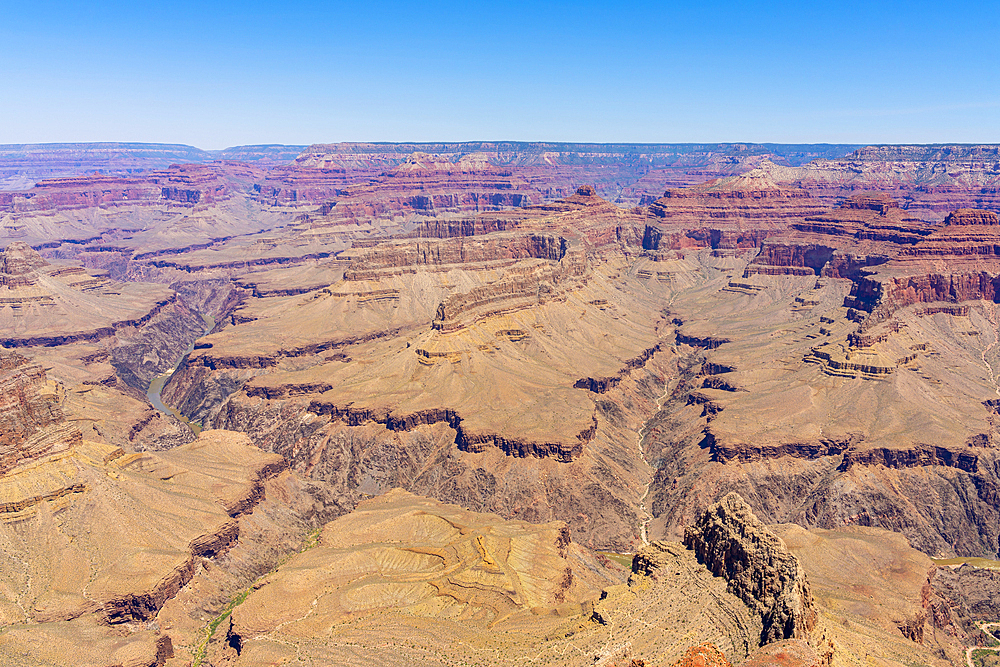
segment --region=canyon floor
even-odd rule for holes
[[[27,156],[0,150],[0,173],[21,190],[0,191],[0,570],[0,655],[5,664],[132,666],[392,664],[741,665],[965,665],[993,640],[988,624],[1000,622],[1000,198],[998,147],[637,146],[485,144],[341,145],[176,153],[186,163],[163,164],[163,151],[122,146],[118,172],[99,146],[48,147]],[[72,171],[90,160],[104,173]]]

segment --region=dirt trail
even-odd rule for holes
[[[1000,343],[1000,323],[998,319],[996,304],[992,303],[985,303],[983,310],[984,317],[992,326],[992,331],[994,339],[981,353],[981,358],[989,373],[990,382],[994,387],[995,393],[1000,397],[1000,386],[997,385],[997,379],[993,368],[987,359],[987,354],[996,346]]]
[[[966,661],[968,667],[976,667],[971,655],[975,651],[988,651],[1000,653],[1000,646],[990,647],[976,646],[967,648],[965,653]],[[1000,638],[993,634],[994,631],[989,630],[990,627],[995,627],[996,631],[1000,631],[1000,622],[990,622],[988,623],[979,623],[978,626],[983,632],[995,641],[1000,642]]]

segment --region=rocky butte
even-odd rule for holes
[[[0,172],[20,181],[0,194],[0,540],[0,662],[29,665],[491,664],[640,665],[966,665],[994,635],[1000,532],[998,218],[990,190],[995,147],[536,144],[476,142],[465,144],[317,144],[304,149],[241,147],[221,152],[122,145],[0,147]]]

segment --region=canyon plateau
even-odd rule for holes
[[[0,664],[46,666],[426,665],[816,666],[992,664],[1000,614],[1000,150],[997,146],[681,145],[474,142],[237,147],[220,151],[156,144],[0,145]]]

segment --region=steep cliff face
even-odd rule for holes
[[[981,623],[995,624],[988,627],[995,634],[997,620],[1000,616],[1000,574],[997,570],[966,565],[957,568],[937,567],[930,571],[923,592],[923,616],[914,622],[911,633],[916,641],[935,647],[954,663],[963,662],[965,651],[968,647],[990,645],[992,640],[983,631]]]
[[[122,328],[117,332],[115,344],[111,351],[110,362],[116,373],[128,386],[145,392],[151,381],[161,374],[173,368],[190,344],[204,333],[205,323],[199,315],[181,301],[164,309],[148,322],[139,327]]]
[[[794,167],[770,164],[765,166],[768,173],[777,181],[796,185],[831,203],[842,197],[864,190],[880,190],[904,201],[910,211],[927,219],[940,220],[950,211],[960,207],[997,208],[1000,204],[1000,163],[997,145],[946,145],[942,146],[872,146],[859,149],[843,159],[820,159]]]
[[[592,187],[582,187],[566,200],[509,213],[519,221],[514,230],[439,239],[393,239],[350,250],[351,261],[316,265],[309,273],[277,270],[248,277],[246,298],[221,327],[201,340],[165,387],[165,401],[205,424],[247,432],[262,447],[285,455],[293,466],[353,499],[394,486],[518,518],[571,520],[575,538],[586,544],[633,545],[638,541],[637,498],[648,473],[634,445],[634,430],[652,409],[670,366],[661,296],[649,290],[619,291],[618,228],[640,218],[598,197]],[[577,489],[578,498],[559,490],[564,484]]]
[[[731,297],[728,292],[694,302],[686,318],[677,342],[726,341],[714,346],[678,346],[681,378],[648,428],[647,456],[659,466],[650,491],[651,535],[677,536],[714,500],[736,490],[768,524],[788,522],[831,529],[847,525],[875,526],[902,532],[916,548],[942,558],[954,555],[996,557],[1000,509],[995,422],[990,401],[995,400],[995,329],[993,303],[938,303],[898,310],[891,321],[859,332],[850,310],[841,306],[848,284],[805,277],[754,277],[764,288],[756,294]],[[722,309],[737,308],[734,299],[745,299],[738,322],[726,326]],[[678,316],[685,313],[680,299],[673,306]]]
[[[439,304],[432,327],[442,331],[455,331],[487,317],[543,305],[548,301],[566,299],[566,294],[573,286],[574,279],[580,280],[588,268],[582,252],[578,251],[565,256],[559,263],[519,267],[506,273],[504,278],[488,285],[475,288],[467,292],[453,294]]]
[[[732,493],[707,509],[694,525],[684,530],[684,544],[695,552],[700,562],[716,575],[725,577],[729,583],[729,590],[762,616],[762,625],[761,644],[783,639],[806,639],[816,623],[816,612],[804,571],[796,558],[785,547],[781,540],[767,529],[738,494]]]
[[[779,186],[763,170],[755,169],[742,175],[712,180],[689,188],[667,190],[661,198],[649,206],[650,216],[676,221],[682,220],[703,222],[708,219],[718,222],[737,220],[793,219],[825,210],[824,205],[816,201],[804,190]]]
[[[448,270],[451,266],[477,263],[512,264],[517,260],[533,258],[559,262],[566,253],[568,244],[566,239],[555,236],[536,234],[502,234],[480,239],[455,238],[442,240],[402,241],[383,243],[360,254],[345,271],[345,279],[355,281],[371,280],[395,273],[413,273],[419,270]]]
[[[562,417],[546,425],[559,425],[557,438],[524,430],[538,415],[526,414],[517,425],[486,424],[477,408],[445,408],[406,412],[398,408],[353,406],[316,392],[324,387],[290,387],[268,399],[273,382],[260,377],[227,399],[212,423],[250,434],[260,446],[283,455],[294,468],[352,500],[396,486],[475,509],[532,521],[571,520],[574,539],[588,545],[610,544],[622,550],[635,544],[639,517],[635,505],[635,487],[623,481],[641,473],[641,462],[634,468],[619,467],[615,459],[634,456],[629,429],[654,402],[660,379],[650,372],[657,362],[651,361],[649,369],[638,369],[601,397],[593,414],[576,427],[576,408],[564,404]],[[427,396],[448,405],[448,397]],[[535,410],[549,410],[542,403]]]
[[[996,225],[1000,224],[1000,220],[996,212],[979,209],[962,208],[951,212],[945,219],[944,224],[948,226],[989,225]]]
[[[756,248],[768,236],[785,230],[791,222],[823,212],[827,206],[812,198],[805,190],[779,187],[762,171],[754,170],[742,175],[713,180],[690,188],[669,190],[647,208],[650,221],[643,236],[642,247],[647,250],[676,250],[687,248],[709,247],[718,251]]]
[[[399,158],[396,164],[350,164],[345,168],[342,160],[299,159],[294,166],[274,169],[254,185],[254,198],[262,203],[278,205],[326,204],[323,215],[342,220],[360,220],[370,216],[391,217],[403,212],[424,215],[497,210],[528,205],[542,200],[542,194],[524,179],[515,177],[510,170],[495,167],[483,154],[465,155],[454,161],[445,156],[418,151]]]
[[[904,247],[916,244],[933,232],[934,228],[900,208],[897,201],[885,194],[865,192],[851,196],[837,209],[820,215],[810,215],[791,223],[789,231],[771,237],[763,243],[760,254],[746,269],[747,276],[754,273],[777,274],[783,268],[808,267],[817,275],[839,278],[857,278],[859,268],[881,264],[898,255]]]
[[[109,279],[105,273],[98,271],[89,272],[80,266],[55,265],[44,260],[38,252],[21,242],[11,242],[0,254],[0,345],[10,348],[60,345],[69,342],[100,340],[114,335],[120,329],[144,325],[175,302],[176,295],[167,288],[157,285],[122,284]]]
[[[140,176],[127,177],[102,175],[77,176],[43,180],[30,190],[12,194],[7,202],[0,201],[0,211],[23,214],[103,207],[150,206],[165,203],[181,206],[212,203],[225,200],[240,189],[240,184],[263,176],[263,172],[239,163],[224,163],[209,165],[181,164]]]
[[[853,286],[843,305],[872,314],[862,325],[862,331],[888,320],[894,312],[916,303],[996,300],[999,270],[995,261],[1000,249],[1000,226],[995,212],[977,209],[961,209],[950,213],[942,225],[929,225],[901,209],[898,202],[885,193],[862,193],[851,197],[839,208],[825,215],[813,216],[792,224],[794,230],[766,239],[758,255],[745,269],[744,276],[813,273],[824,277],[851,279]]]
[[[45,373],[41,366],[18,354],[0,352],[0,475],[13,468],[54,453],[67,450],[80,439],[79,430],[67,425],[59,402],[59,389],[57,385],[47,382]]]

